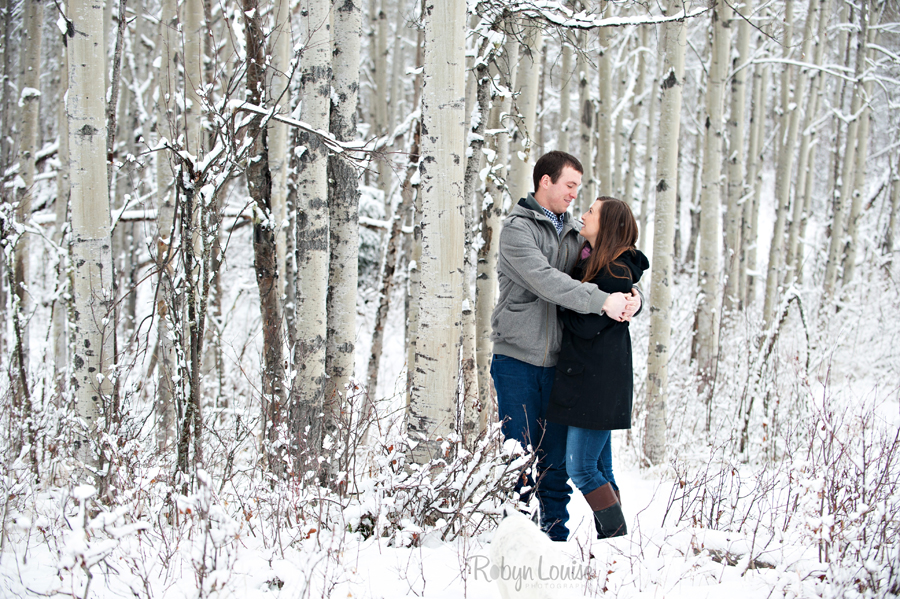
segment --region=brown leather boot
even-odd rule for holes
[[[584,496],[594,514],[594,523],[598,539],[617,537],[627,534],[626,524],[619,500],[611,484],[607,483]]]

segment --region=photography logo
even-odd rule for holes
[[[586,581],[597,576],[591,568],[573,561],[569,564],[552,563],[541,555],[534,564],[508,564],[504,557],[498,562],[493,562],[488,556],[476,555],[467,560],[468,572],[473,575],[474,580],[484,580],[491,582],[499,580],[512,585],[518,591],[528,588],[550,588],[574,590],[584,587]]]

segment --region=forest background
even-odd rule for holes
[[[101,573],[105,591],[163,595],[190,571],[184,594],[234,593],[236,557],[246,545],[304,561],[292,594],[326,596],[354,577],[342,556],[351,539],[411,550],[438,541],[454,548],[464,584],[469,546],[490,533],[519,471],[532,465],[518,447],[501,443],[490,379],[490,317],[496,295],[496,253],[502,217],[531,187],[531,166],[540,154],[556,148],[579,156],[586,169],[576,214],[597,195],[618,196],[631,204],[652,269],[643,285],[646,310],[631,325],[635,355],[635,427],[617,442],[617,457],[668,495],[659,531],[634,532],[635,544],[604,553],[609,573],[584,582],[586,595],[608,588],[639,593],[672,580],[705,579],[709,563],[757,578],[767,593],[877,596],[900,593],[900,465],[900,379],[897,240],[900,205],[900,7],[892,0],[679,3],[425,0],[222,2],[2,1],[0,268],[3,528],[0,572],[9,592],[87,596]],[[650,547],[666,560],[661,580],[642,570]],[[24,567],[35,554],[53,576]],[[280,589],[273,574],[261,586]]]

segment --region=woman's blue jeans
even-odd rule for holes
[[[592,430],[569,426],[567,435],[566,468],[568,475],[573,481],[577,488],[585,495],[610,482],[614,489],[618,489],[613,473],[611,447],[611,430]]]
[[[538,479],[536,493],[541,509],[541,527],[552,540],[566,541],[568,534],[567,522],[568,518],[567,506],[571,493],[565,467],[566,426],[546,421],[545,417],[555,376],[555,368],[535,366],[507,356],[496,354],[492,358],[491,373],[497,395],[499,418],[502,424],[502,432],[506,438],[519,440],[525,448],[530,445],[536,450]],[[533,481],[520,480],[516,486],[517,491],[525,485],[534,485]],[[530,494],[526,493],[522,499],[527,502]]]

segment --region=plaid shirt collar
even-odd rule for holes
[[[557,231],[558,236],[561,235],[564,225],[564,214],[557,215],[542,206],[541,205],[541,209],[546,216],[552,221]]]

